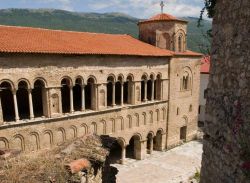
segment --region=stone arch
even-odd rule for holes
[[[158,109],[156,109],[156,120],[158,123],[161,119],[160,118],[160,110]]]
[[[98,135],[105,135],[106,133],[106,121],[105,120],[101,120],[100,123],[100,125],[98,125]]]
[[[0,81],[0,85],[5,82],[9,84],[11,86],[11,90],[16,90],[17,87],[15,86],[14,82],[8,79],[3,79]]]
[[[134,117],[135,115],[135,126],[138,127],[140,126],[140,118],[138,113],[135,113]]]
[[[163,135],[164,131],[161,127],[160,129],[158,129],[154,138],[154,149],[158,151],[162,151],[164,148],[163,139]]]
[[[87,80],[87,83],[85,87],[85,105],[86,109],[95,110],[96,110],[97,104],[96,106],[97,102],[97,95],[96,91],[97,93],[96,85],[97,81],[95,77],[93,76],[89,76]]]
[[[80,125],[78,136],[81,137],[87,134],[88,132],[88,126],[84,123]]]
[[[152,154],[154,147],[154,142],[153,144],[154,136],[154,132],[153,131],[149,131],[147,134],[147,138],[146,136],[147,142],[147,152],[148,154]]]
[[[64,128],[61,127],[57,129],[57,135],[58,133],[57,138],[57,143],[60,144],[66,141],[66,133]]]
[[[175,42],[176,42],[175,46],[176,45],[175,51],[180,52],[184,52],[186,49],[185,44],[186,46],[186,34],[184,30],[183,29],[179,29],[176,33],[175,36],[176,34]]]
[[[17,81],[17,85],[19,85],[20,82],[25,82],[27,85],[27,89],[31,89],[31,84],[29,80],[25,78],[21,78]]]
[[[32,85],[33,83],[32,88],[36,87],[34,85],[36,81],[40,80],[41,81],[44,83],[44,87],[48,87],[48,83],[46,79],[42,77],[36,77],[34,80],[33,78]]]
[[[142,137],[140,133],[136,133],[130,138],[128,146],[126,148],[126,153],[127,157],[136,159],[138,160],[143,159],[142,147],[141,146]]]
[[[98,83],[97,82],[97,78],[93,75],[90,75],[88,76],[86,81],[91,80],[89,79],[93,80],[94,84]]]
[[[152,124],[154,123],[154,116],[153,111],[151,111],[149,112],[150,116],[149,119],[149,123]]]
[[[33,105],[34,117],[39,117],[46,116],[47,112],[47,93],[45,87],[46,89],[46,81],[42,78],[36,78],[38,79],[34,80],[32,92],[32,97]],[[54,110],[52,105],[52,110],[50,111],[54,111]],[[59,107],[59,104],[58,105]]]
[[[111,126],[110,124],[111,130],[110,128],[111,133],[115,133],[116,131],[116,127],[115,120],[116,119],[112,118],[110,119],[111,123]]]
[[[4,149],[9,149],[9,143],[8,139],[4,137],[0,137],[0,150],[1,148]]]
[[[19,115],[20,119],[28,119],[32,118],[30,110],[29,102],[30,82],[25,79],[20,79],[18,83],[18,89],[16,93],[17,102]]]
[[[192,89],[193,79],[192,69],[190,67],[186,66],[182,69],[180,80],[180,89],[181,91],[186,90],[190,90]]]
[[[48,148],[52,147],[54,143],[54,139],[53,132],[50,130],[45,130],[43,133],[42,143],[42,147],[47,148]]]
[[[143,124],[146,125],[147,125],[147,115],[144,111],[142,114],[143,118]]]
[[[167,115],[166,108],[164,106],[162,109],[162,117],[163,121],[166,121]]]
[[[157,100],[161,100],[162,98],[162,87],[163,89],[162,84],[162,74],[160,73],[159,72],[156,76],[155,82],[154,85],[155,88],[154,93],[154,98]]]
[[[18,150],[25,151],[25,142],[24,138],[21,134],[17,134],[13,137],[12,148],[16,149],[21,148]]]
[[[107,106],[114,106],[115,104],[115,98],[112,97],[116,94],[116,92],[113,90],[115,90],[116,80],[115,75],[113,74],[109,74],[107,78]],[[115,92],[115,94],[113,93]]]
[[[129,73],[126,78],[127,80],[134,81],[134,75],[131,73]]]
[[[1,99],[2,117],[4,122],[6,122],[18,120],[19,117],[17,116],[16,115],[14,104],[13,94],[14,88],[14,86],[12,82],[8,80],[1,80],[0,87],[1,91]]]
[[[68,135],[68,139],[73,139],[77,137],[77,132],[78,134],[77,127],[73,125],[69,127]]]
[[[69,76],[64,76],[60,78],[60,85],[62,81],[62,80],[66,80],[66,81],[65,85],[66,84],[69,86],[73,86],[73,81],[71,77]]]
[[[116,120],[116,124],[115,122],[116,126],[116,132],[119,131],[125,130],[124,129],[124,122],[123,117],[119,116]]]
[[[30,151],[36,151],[40,149],[40,138],[38,133],[36,132],[31,132],[30,135],[30,142],[29,147],[30,145]]]
[[[120,83],[124,82],[124,75],[123,74],[119,74],[117,78],[117,81],[122,82]]]
[[[74,86],[76,84],[83,85],[84,83],[84,78],[80,75],[79,75],[75,77],[74,82],[75,80]]]
[[[132,116],[131,115],[127,115],[127,120],[126,125],[127,129],[129,129],[133,128],[133,123]]]
[[[97,134],[97,123],[96,122],[92,122],[89,129],[90,129],[90,133],[95,134]]]

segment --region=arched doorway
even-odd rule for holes
[[[116,105],[121,105],[122,103],[122,90],[121,92],[122,88],[122,81],[123,83],[122,78],[120,75],[118,78],[118,80],[115,85],[115,101]]]
[[[154,137],[153,133],[149,133],[147,136],[147,152],[148,154],[152,154],[153,152],[154,146],[154,142],[153,144]]]
[[[77,80],[76,78],[75,85],[73,88],[73,97],[74,111],[81,111],[82,105],[82,81],[79,77]]]
[[[61,81],[61,96],[62,108],[62,112],[65,113],[69,113],[70,111],[70,89],[71,83],[69,79],[65,78]]]
[[[109,159],[112,164],[119,163],[121,163],[122,155],[122,148],[119,142],[118,141],[117,139],[112,145],[112,147],[110,149]]]
[[[114,92],[115,86],[115,80],[113,76],[109,76],[107,79],[107,106],[113,106],[115,105],[115,101],[112,100],[115,100],[113,97],[115,90]]]
[[[45,115],[44,113],[45,109],[44,102],[45,104],[45,99],[46,95],[45,90],[45,83],[41,80],[36,80],[34,83],[34,87],[32,91],[33,108],[34,112],[34,116],[37,117],[41,117]]]
[[[163,139],[163,131],[162,130],[158,130],[155,137],[154,138],[154,150],[161,151],[164,149],[164,144],[161,142],[163,142],[162,137]]]
[[[86,109],[93,110],[95,110],[96,106],[96,98],[95,83],[95,79],[91,77],[87,80],[87,84],[85,88],[85,101]]]
[[[126,82],[124,82],[124,88],[123,88],[124,90],[123,95],[124,103],[127,104],[132,104],[133,88],[133,77],[130,75],[129,75],[126,80]]]
[[[140,136],[136,135],[135,135],[130,139],[129,144],[126,148],[126,157],[138,160],[142,159],[141,158],[141,145],[140,138],[141,140]]]
[[[1,96],[1,102],[3,118],[3,121],[7,122],[11,121],[15,121],[15,116],[14,103],[12,91],[13,89],[10,83],[8,82],[2,82],[0,86]]]
[[[17,96],[17,100],[19,116],[21,120],[24,119],[28,119],[30,118],[29,101],[28,85],[26,81],[20,81],[18,84],[18,89],[16,94]]]

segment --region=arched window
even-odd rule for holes
[[[64,78],[63,80],[62,78],[61,85],[61,96],[62,108],[62,112],[65,113],[69,113],[70,111],[70,92],[71,82],[68,78]]]
[[[178,106],[177,109],[176,115],[179,115],[180,114],[180,110]]]
[[[125,104],[132,104],[133,88],[133,79],[132,75],[129,75],[126,80],[126,82],[124,82],[123,91],[124,89],[123,94],[123,99]]]
[[[180,81],[181,85],[181,90],[190,90],[191,89],[191,85],[192,81],[190,80],[192,80],[191,73],[190,75],[188,71],[184,71],[184,72],[181,78],[181,83]]]
[[[154,96],[156,100],[161,100],[162,98],[162,81],[161,76],[162,75],[158,74],[155,81],[154,88],[155,86],[155,91]]]
[[[113,76],[109,76],[107,79],[107,106],[114,106],[115,104],[115,97],[114,99],[115,93],[115,78]]]
[[[75,82],[75,86],[73,88],[73,97],[74,103],[73,101],[74,106],[74,110],[76,111],[80,111],[83,110],[82,107],[82,92],[83,82],[81,78],[77,78]]]
[[[178,37],[178,51],[181,52],[183,51],[183,37],[181,33]]]
[[[29,100],[28,85],[26,81],[20,81],[18,84],[18,89],[16,94],[17,96],[18,110],[20,118],[21,119],[29,119],[31,117],[29,104]]]
[[[15,121],[15,114],[14,105],[13,94],[12,92],[14,88],[12,86],[9,82],[2,82],[0,86],[1,98],[1,104],[3,117],[3,121],[7,122],[11,121]]]
[[[34,116],[37,117],[45,116],[45,114],[44,112],[46,108],[46,105],[44,101],[46,101],[45,96],[46,98],[45,84],[43,80],[42,80],[39,79],[34,82],[34,87],[32,91],[33,106],[34,112]]]
[[[91,77],[87,80],[87,84],[85,88],[85,103],[86,109],[95,110],[96,108],[96,94],[95,79]]]

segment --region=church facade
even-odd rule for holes
[[[13,148],[25,151],[35,151],[52,147],[63,142],[91,133],[116,137],[121,150],[120,155],[123,163],[129,148],[132,152],[132,156],[136,159],[144,159],[147,153],[151,154],[153,150],[162,150],[171,148],[185,141],[193,140],[196,136],[198,116],[200,77],[200,62],[202,55],[186,49],[187,22],[176,18],[170,15],[162,13],[138,24],[140,33],[139,40],[133,38],[128,35],[115,35],[64,31],[22,27],[0,26],[0,90],[1,95],[0,118],[0,148]]]

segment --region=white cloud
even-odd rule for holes
[[[89,0],[88,2],[90,8],[96,11],[103,10],[107,10],[111,9],[118,12],[121,11],[128,14],[138,17],[143,18],[147,18],[157,13],[160,13],[161,10],[160,5],[160,0],[101,0],[95,1]],[[165,3],[164,12],[171,14],[178,17],[187,16],[191,16],[198,17],[203,4],[201,0],[165,0]]]

